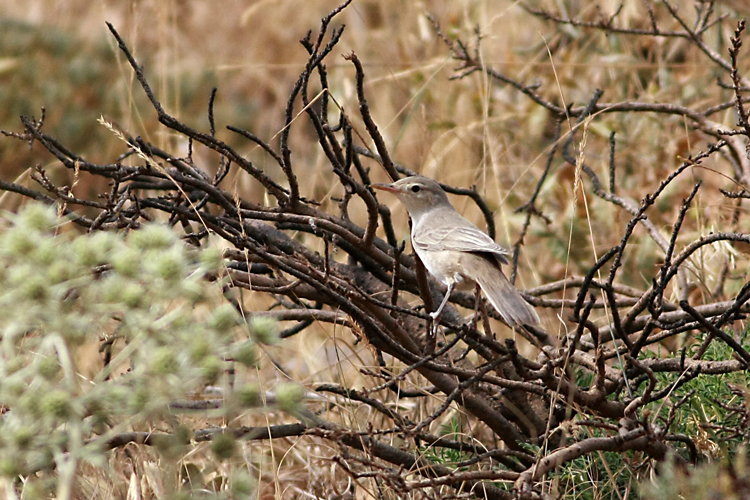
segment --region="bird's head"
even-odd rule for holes
[[[372,187],[384,191],[394,193],[404,205],[412,218],[412,219],[437,207],[452,206],[445,193],[438,183],[426,177],[420,176],[411,176],[399,180],[391,184],[373,184]]]

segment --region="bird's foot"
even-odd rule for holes
[[[470,330],[475,331],[477,330],[478,323],[481,317],[482,316],[478,313],[473,313],[473,314],[469,316],[466,320],[465,324],[469,327]]]

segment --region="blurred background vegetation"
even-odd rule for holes
[[[634,101],[673,103],[703,109],[732,99],[732,91],[715,83],[729,81],[687,40],[618,35],[582,28],[555,26],[527,13],[518,2],[481,0],[441,1],[356,0],[337,20],[348,25],[337,53],[355,51],[364,64],[369,105],[393,157],[403,165],[448,184],[478,187],[494,211],[500,243],[513,244],[524,216],[514,213],[529,197],[543,169],[553,136],[553,117],[516,90],[496,84],[478,72],[459,80],[450,80],[457,65],[429,22],[431,14],[448,36],[475,43],[475,29],[482,35],[479,52],[483,63],[525,83],[539,82],[542,96],[563,105],[586,103],[597,88],[604,89],[603,102]],[[38,116],[46,109],[44,130],[93,163],[113,162],[125,146],[96,120],[101,116],[133,136],[141,136],[169,151],[187,152],[187,146],[161,127],[103,23],[109,20],[123,36],[144,68],[157,96],[170,114],[201,130],[208,130],[207,108],[212,87],[218,88],[215,110],[217,134],[261,166],[270,166],[267,157],[224,127],[231,124],[251,131],[272,144],[283,125],[285,101],[308,56],[298,41],[340,2],[279,0],[166,1],[2,0],[0,7],[0,130],[20,131],[19,114]],[[631,216],[600,200],[573,196],[574,169],[568,165],[552,169],[553,180],[545,185],[540,205],[550,224],[535,218],[522,255],[519,287],[529,288],[584,271],[621,236],[609,229],[623,226]],[[617,132],[617,190],[638,201],[684,158],[706,148],[706,140],[678,115],[614,113],[599,116],[591,124],[584,155],[603,180],[608,178],[609,134]],[[287,377],[308,383],[345,378],[350,387],[365,380],[357,370],[369,362],[365,347],[354,344],[350,332],[321,327],[266,350],[258,372],[261,389]],[[679,238],[692,240],[697,234],[727,226],[733,206],[718,196],[716,187],[735,189],[727,165],[713,158],[668,189],[649,216],[659,226],[672,225],[680,203],[698,178],[705,184]],[[327,492],[326,449],[277,441],[256,447],[261,470],[258,498],[289,498],[311,488]],[[290,137],[304,196],[329,204],[341,191],[305,123]],[[0,139],[0,178],[32,186],[28,170],[41,163],[58,185],[73,183],[72,175],[40,148]],[[530,4],[581,19],[612,15],[622,3],[619,22],[632,27],[651,26],[644,1],[608,1],[593,2],[541,0]],[[697,296],[711,289],[728,254],[734,261],[725,293],[736,292],[744,282],[747,260],[742,247],[706,248],[698,266],[704,286],[693,291]],[[642,277],[661,263],[652,241],[637,229],[639,252],[626,254],[624,283],[639,287],[650,286]],[[723,55],[738,18],[750,15],[750,6],[742,1],[717,1],[715,17],[727,17],[706,35],[708,44]],[[328,66],[333,96],[344,109],[355,109],[353,67],[336,54]],[[263,189],[235,170],[226,183],[243,198],[263,203]],[[481,226],[481,213],[464,198],[456,198],[457,208]],[[84,178],[75,187],[79,197],[96,196],[103,188]],[[564,333],[566,312],[546,317],[547,330]],[[393,203],[399,238],[408,238],[407,218]],[[737,118],[731,107],[713,118],[732,129]],[[196,155],[211,172],[219,160],[196,146]],[[657,4],[654,16],[665,28],[678,26]],[[22,199],[3,193],[0,208],[14,211]],[[143,472],[157,459],[150,451],[137,451]],[[225,473],[218,464],[210,471],[201,465],[205,484]],[[693,1],[674,2],[686,16],[692,15]],[[386,181],[385,172],[373,171],[373,182]],[[283,173],[270,167],[268,173],[283,183]],[[352,219],[362,224],[365,214],[352,210]],[[272,361],[284,359],[283,373]]]
[[[461,80],[449,80],[456,65],[425,15],[433,15],[448,35],[472,43],[475,27],[482,35],[480,52],[483,63],[525,83],[540,82],[539,92],[550,101],[567,104],[587,102],[596,88],[604,89],[603,102],[624,100],[677,103],[700,108],[732,99],[731,89],[720,89],[714,82],[723,76],[687,40],[611,35],[589,29],[552,26],[525,12],[517,2],[386,2],[359,0],[336,19],[348,25],[338,52],[355,51],[366,66],[369,104],[394,157],[404,165],[448,184],[467,186],[476,184],[495,210],[500,241],[510,244],[523,217],[512,212],[527,199],[543,168],[554,126],[548,112],[515,90],[498,85],[477,73]],[[31,2],[4,4],[0,42],[0,129],[17,130],[20,113],[39,117],[41,107],[47,108],[46,128],[70,148],[94,162],[114,161],[124,145],[95,121],[102,116],[133,136],[142,136],[158,145],[188,148],[160,128],[103,23],[109,20],[128,40],[166,111],[196,127],[208,129],[207,108],[211,87],[219,87],[215,111],[220,138],[240,147],[262,167],[268,158],[223,128],[228,123],[251,131],[271,142],[282,126],[285,101],[307,55],[298,42],[337,1],[221,2],[220,7],[201,1],[139,2]],[[660,179],[684,157],[705,148],[705,141],[679,116],[611,112],[593,121],[585,154],[606,180],[609,132],[617,132],[618,188],[640,200],[645,188]],[[556,263],[537,268],[529,255],[522,283],[526,288],[560,278],[567,266],[584,266],[609,243],[607,227],[625,221],[626,215],[600,200],[593,200],[587,214],[582,200],[572,197],[573,168],[568,166],[553,171],[554,178],[542,194],[550,225],[535,220],[527,244],[531,250],[541,241]],[[338,192],[304,125],[291,136],[295,159],[309,164],[302,194],[324,201]],[[11,180],[36,163],[50,164],[48,155],[13,141],[1,141],[2,178]],[[329,64],[332,93],[343,108],[354,107],[353,71],[341,57]],[[550,2],[533,4],[582,17],[613,14],[620,2]],[[690,191],[688,183],[674,187],[661,200],[655,223],[671,224],[679,201]],[[643,28],[650,20],[641,2],[624,2],[618,18],[622,24]],[[735,19],[750,11],[742,2],[718,2],[716,16],[726,15],[724,32],[730,33]],[[631,265],[630,284],[641,285],[638,270],[656,265],[646,239],[642,254]],[[258,198],[263,192],[242,175],[229,177],[240,195]],[[714,185],[727,186],[724,177],[694,168],[691,175]],[[481,224],[480,213],[464,198],[459,209]],[[711,47],[725,54],[726,39],[707,32]],[[729,213],[720,206],[703,206],[710,217],[724,217]],[[675,23],[657,7],[656,18],[668,28]],[[733,126],[734,110],[728,109],[717,120]],[[575,240],[593,239],[593,245],[568,245],[570,230]],[[64,178],[71,175],[55,166],[49,173]],[[697,217],[687,223],[695,227],[706,222]],[[681,9],[690,15],[691,2],[682,2]],[[374,181],[385,180],[383,172],[374,172]],[[271,168],[269,174],[281,180],[281,173]]]

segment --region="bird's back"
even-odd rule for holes
[[[489,253],[494,255],[500,263],[507,263],[506,255],[510,253],[499,245],[485,233],[451,207],[438,207],[413,222],[412,235],[412,242],[416,252],[421,252],[449,251]]]

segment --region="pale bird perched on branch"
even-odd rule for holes
[[[504,275],[500,265],[509,263],[506,257],[510,253],[455,210],[440,185],[427,177],[411,176],[390,184],[374,184],[375,188],[396,194],[407,210],[412,220],[411,237],[413,248],[430,274],[447,286],[448,290],[441,304],[431,315],[436,321],[454,289],[468,291],[478,285],[505,322],[512,327],[539,324],[539,317],[534,309]]]

